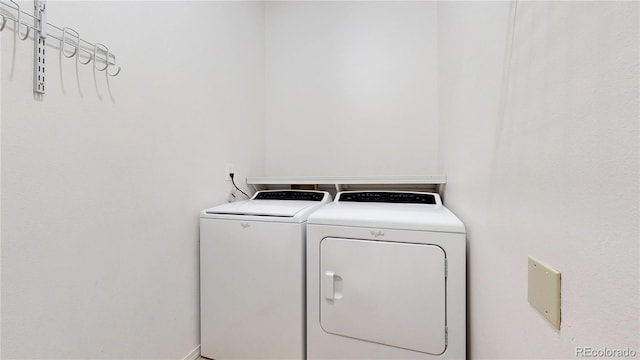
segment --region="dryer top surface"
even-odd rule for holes
[[[434,204],[372,203],[344,202],[336,201],[320,209],[309,216],[308,223],[309,224],[380,228],[458,233],[465,233],[465,228],[462,222],[450,211],[442,205]]]

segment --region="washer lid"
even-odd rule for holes
[[[312,212],[319,207],[331,201],[331,197],[328,192],[320,191],[298,190],[267,190],[258,192],[249,200],[241,201],[220,205],[203,211],[201,216],[208,218],[222,218],[229,219],[241,217],[243,218],[254,217],[253,220],[261,219],[266,220],[273,219],[279,221],[303,221]]]
[[[280,200],[246,200],[225,204],[208,209],[204,212],[207,214],[223,214],[230,215],[253,216],[286,217],[293,217],[299,212],[309,207],[318,205],[318,202],[312,201]]]

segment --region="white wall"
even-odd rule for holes
[[[438,6],[439,59],[440,167],[448,175],[445,202],[465,223],[469,232],[469,287],[470,353],[472,359],[576,358],[576,346],[640,349],[638,200],[639,196],[638,99],[638,2],[518,2],[516,10],[511,2],[489,3],[441,2]],[[562,272],[562,330],[556,331],[527,302],[527,255],[536,256]]]
[[[225,163],[234,162],[240,175],[386,175],[443,172],[448,175],[445,202],[467,224],[469,248],[469,321],[471,358],[575,358],[575,346],[639,348],[638,278],[638,3],[518,3],[517,10],[509,3],[355,2],[280,2],[260,3],[160,2],[54,2],[49,2],[49,21],[77,28],[85,38],[110,44],[124,68],[120,77],[110,79],[111,97],[103,76],[94,80],[91,68],[75,69],[72,59],[58,63],[58,49],[49,48],[48,87],[43,102],[32,97],[32,41],[15,41],[11,30],[2,32],[0,119],[1,147],[1,358],[119,358],[180,359],[198,344],[198,210],[225,200],[230,185],[222,180]],[[556,332],[526,302],[526,256],[535,255],[563,272],[562,331]]]
[[[1,216],[0,217],[0,360],[2,357],[2,324],[1,326],[2,318],[2,277],[3,279],[2,270],[2,246],[1,241],[2,225]],[[2,120],[2,84],[0,81],[0,214],[1,214],[2,204],[2,173],[1,168],[2,148],[1,144],[2,134],[2,126],[1,128]],[[2,36],[0,36],[0,54],[2,54]],[[2,56],[0,56],[0,69],[2,69]],[[1,74],[0,79],[1,81]]]
[[[264,162],[263,109],[264,88],[263,9],[262,3],[176,2],[53,2],[48,3],[50,23],[77,28],[83,37],[109,45],[124,69],[118,77],[110,79],[111,96],[102,73],[95,82],[90,66],[81,66],[77,74],[73,60],[64,58],[59,65],[57,48],[48,47],[47,92],[42,101],[35,101],[32,94],[32,40],[14,42],[13,31],[2,32],[2,96],[1,100],[2,168],[2,359],[102,359],[181,359],[199,344],[198,211],[226,200],[231,185],[223,180],[225,163],[235,162],[239,176],[262,174]]]
[[[434,173],[437,168],[438,125],[437,116],[437,51],[436,2],[312,2],[269,2],[266,6],[265,32],[266,45],[266,174],[273,176],[298,175],[409,175]]]

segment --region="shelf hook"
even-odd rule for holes
[[[2,17],[2,20],[0,24],[0,31],[3,31],[6,25],[7,19],[14,21],[16,20],[10,17],[8,19],[6,15],[0,14],[0,17]],[[6,2],[0,0],[0,5],[3,5],[14,9],[15,10],[19,10],[15,8],[10,4],[4,3]]]
[[[24,40],[28,38],[30,31],[30,27],[26,26],[27,30],[24,36],[23,37],[20,33],[20,25],[22,25],[22,21],[20,20],[22,11],[21,10],[20,5],[13,0],[9,1],[14,4],[16,6],[17,12],[17,20],[14,19],[14,20],[16,24],[16,32],[20,40]]]
[[[93,53],[80,47],[78,47],[79,50],[81,50],[76,53],[76,61],[84,65],[86,65],[90,63],[93,59]],[[83,52],[87,53],[88,58],[86,62],[84,62],[81,60],[80,59],[80,51],[85,51]]]
[[[115,54],[108,54],[107,61],[107,65],[108,67],[117,65],[116,64],[116,58]],[[107,71],[107,73],[108,75],[113,77],[117,76],[120,72],[122,67],[118,66],[117,71],[114,73],[109,73],[109,71]],[[113,58],[113,62],[110,62],[109,60],[109,56]]]
[[[119,65],[118,68],[116,72],[112,74],[108,72],[106,73],[110,76],[114,77],[118,75],[121,71],[121,67]]]
[[[0,17],[2,17],[2,21],[0,24],[0,31],[3,31],[6,25],[7,19],[16,22],[15,18],[8,17],[0,13]],[[12,1],[16,6],[19,6],[17,8],[12,5],[0,0],[0,5],[3,5],[14,9],[18,11],[18,15],[20,10],[20,9],[19,5]]]
[[[94,64],[94,69],[100,71],[104,71],[108,68],[109,64],[108,60],[109,58],[109,51],[107,47],[103,44],[99,43],[94,44],[93,56]],[[105,65],[103,68],[99,68],[98,65],[98,50],[103,51],[105,54]]]
[[[62,35],[60,49],[61,52],[65,57],[70,58],[77,55],[80,44],[79,38],[79,33],[73,29],[68,27],[64,27],[62,31]],[[76,40],[76,44],[69,43],[73,45],[73,52],[69,54],[65,51],[65,45],[67,42],[67,35],[75,36]]]

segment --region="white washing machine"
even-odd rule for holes
[[[201,347],[201,356],[218,360],[231,359],[305,359],[305,226],[308,215],[331,201],[330,193],[317,191],[278,190],[274,191],[259,191],[249,200],[225,204],[202,211],[200,217]]]
[[[307,225],[307,359],[466,359],[466,273],[465,228],[459,219],[442,205],[439,195],[434,193],[379,191],[339,192],[334,202],[320,209],[309,217]]]

